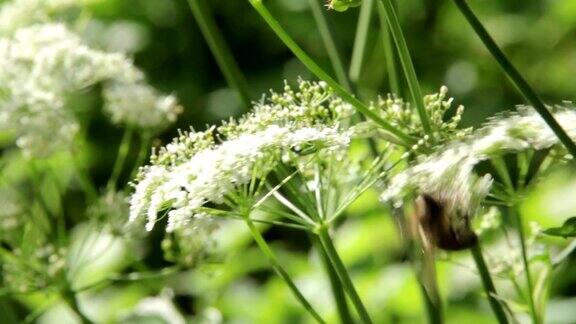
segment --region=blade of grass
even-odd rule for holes
[[[403,143],[408,147],[415,141],[410,137],[384,120],[377,114],[368,108],[367,106],[352,95],[342,86],[327,73],[309,56],[303,50],[292,38],[277,21],[263,4],[261,0],[249,0],[249,2],[281,40],[307,68],[320,79],[324,81],[345,101],[349,103],[368,118],[372,120],[381,127],[397,137],[399,141]]]
[[[398,56],[408,85],[408,89],[415,105],[423,128],[425,132],[430,138],[433,143],[434,141],[433,129],[432,131],[429,117],[426,112],[422,94],[417,77],[406,42],[403,35],[400,23],[393,4],[391,0],[380,0],[378,3],[379,16],[384,16],[388,24],[390,32],[395,43],[398,52]]]
[[[221,33],[216,24],[210,11],[209,7],[204,0],[188,0],[192,12],[199,26],[201,31],[209,46],[211,51],[215,58],[219,67],[224,75],[227,82],[231,87],[237,91],[240,98],[248,110],[251,106],[251,103],[248,86],[245,78],[233,57],[230,50],[226,44]]]
[[[453,0],[460,11],[474,30],[477,35],[481,40],[505,73],[526,100],[532,105],[566,148],[573,158],[576,158],[576,145],[567,134],[544,104],[538,95],[520,73],[507,58],[490,35],[468,5],[465,0]]]
[[[349,76],[353,82],[358,83],[363,66],[365,55],[366,57],[366,49],[369,33],[369,29],[373,13],[374,4],[374,0],[363,0],[360,10],[352,54],[351,63],[349,71]]]
[[[325,12],[319,2],[319,0],[309,0],[311,9],[320,34],[337,79],[342,86],[349,91],[351,90],[351,86],[345,71],[344,65],[342,61],[341,56],[336,45],[326,18]]]

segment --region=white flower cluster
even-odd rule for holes
[[[176,121],[178,114],[182,112],[182,108],[178,105],[177,98],[173,95],[169,95],[165,96],[160,94],[152,87],[144,83],[114,83],[109,85],[104,89],[105,109],[110,115],[113,123],[124,123],[143,128],[153,129],[157,129]]]
[[[35,24],[46,23],[52,19],[51,14],[72,6],[79,2],[76,0],[16,0],[3,3],[0,9],[0,35],[5,36],[11,35],[16,31],[21,28]]]
[[[272,124],[291,127],[333,126],[342,120],[352,115],[355,111],[352,106],[333,94],[333,90],[324,82],[312,82],[299,80],[298,89],[294,90],[286,82],[282,93],[271,92],[270,97],[255,105],[252,112],[236,120],[232,119],[218,128],[219,133],[229,138],[246,133],[252,133],[261,130]]]
[[[14,134],[17,144],[28,155],[40,156],[49,154],[58,148],[65,147],[70,144],[78,128],[74,108],[67,105],[68,95],[104,81],[106,99],[105,110],[111,115],[114,122],[132,124],[138,127],[158,129],[173,121],[181,109],[173,96],[162,96],[145,83],[143,73],[123,54],[100,51],[85,45],[82,39],[62,24],[52,23],[35,24],[27,26],[26,22],[31,23],[48,20],[47,9],[50,5],[41,1],[22,0],[3,5],[0,15],[8,26],[0,27],[0,131],[8,131]],[[30,19],[11,23],[10,19],[17,19],[27,8],[30,9]],[[58,2],[50,1],[53,6]]]
[[[201,209],[206,203],[223,204],[227,197],[255,180],[262,179],[281,161],[287,163],[298,159],[298,153],[302,148],[311,147],[318,151],[339,151],[348,146],[351,138],[351,132],[342,128],[334,118],[328,125],[317,122],[319,116],[315,112],[322,111],[331,116],[344,109],[347,105],[330,95],[331,90],[320,84],[301,81],[299,86],[304,91],[295,93],[288,87],[284,95],[272,94],[269,103],[263,102],[256,107],[254,112],[237,121],[233,120],[219,128],[219,134],[227,139],[219,143],[215,143],[213,133],[215,129],[211,128],[204,132],[195,132],[184,134],[152,157],[152,165],[142,168],[135,187],[135,191],[131,199],[130,220],[147,217],[147,230],[152,230],[160,211],[167,211],[168,221],[168,232],[181,227],[199,215],[203,216]],[[293,98],[282,103],[278,100],[285,95]],[[304,96],[303,92],[315,93],[315,96]],[[278,109],[275,113],[271,107]],[[299,98],[296,105],[294,99]]]
[[[456,211],[461,215],[473,216],[482,201],[490,190],[492,179],[489,174],[479,178],[473,171],[475,165],[482,161],[507,153],[518,152],[529,149],[539,150],[551,147],[559,143],[557,138],[549,127],[532,108],[523,106],[518,108],[516,112],[507,116],[502,116],[494,118],[482,128],[476,131],[463,140],[449,144],[442,150],[426,158],[393,177],[380,198],[384,201],[393,201],[397,206],[401,205],[404,197],[411,191],[415,191],[419,194],[426,194],[439,201],[446,203],[450,209]],[[555,117],[572,138],[576,140],[576,111],[571,108],[561,107],[556,107]]]

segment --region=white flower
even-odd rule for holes
[[[131,198],[130,221],[145,217],[147,230],[152,230],[160,215],[168,217],[167,232],[179,231],[194,225],[200,215],[205,215],[205,205],[227,205],[226,210],[239,206],[229,206],[232,198],[248,193],[247,186],[263,180],[280,162],[296,167],[302,172],[306,172],[303,162],[308,154],[314,153],[316,157],[322,156],[331,158],[340,157],[348,146],[354,133],[341,125],[354,110],[332,94],[332,90],[322,83],[299,81],[298,92],[286,85],[283,94],[272,93],[270,97],[255,105],[254,111],[236,120],[232,119],[219,127],[211,127],[202,132],[180,133],[179,137],[151,157],[151,165],[141,169],[134,185],[135,191]]]
[[[12,36],[0,38],[0,130],[11,131],[15,136],[18,144],[28,155],[45,155],[72,142],[75,132],[78,128],[73,107],[68,107],[67,98],[70,94],[100,82],[114,82],[107,88],[110,101],[106,106],[118,108],[114,111],[116,120],[135,124],[140,127],[159,127],[173,121],[178,110],[174,97],[160,95],[145,85],[142,72],[123,54],[102,52],[84,45],[81,39],[61,24],[41,24],[18,29]],[[129,102],[134,104],[131,108]]]
[[[337,150],[347,146],[350,140],[350,134],[333,128],[308,128],[294,129],[272,125],[262,131],[251,134],[244,134],[215,146],[199,151],[188,160],[175,165],[160,166],[154,165],[143,169],[139,181],[135,186],[135,191],[131,201],[131,214],[130,219],[134,220],[141,216],[147,216],[147,229],[151,230],[155,223],[159,212],[171,208],[168,214],[168,231],[172,231],[193,217],[206,202],[222,204],[226,196],[253,179],[263,179],[281,158],[282,153],[296,147],[312,144],[320,148]]]
[[[45,23],[50,21],[50,15],[53,11],[71,6],[78,1],[72,0],[15,0],[3,3],[0,9],[0,35],[5,36],[10,35],[19,29],[28,26],[39,23]]]
[[[323,82],[312,82],[299,80],[297,90],[292,89],[286,82],[284,88],[284,92],[280,93],[271,92],[269,96],[254,106],[253,111],[237,120],[232,119],[218,128],[219,133],[228,138],[232,138],[241,134],[257,132],[264,129],[272,124],[291,127],[312,127],[317,125],[334,126],[344,119],[352,115],[355,111],[352,106],[333,94],[333,90]]]
[[[440,201],[447,203],[449,207],[463,215],[473,216],[480,204],[490,190],[492,180],[489,174],[479,178],[472,170],[479,162],[508,153],[518,152],[529,149],[538,150],[548,148],[559,143],[557,138],[548,126],[532,108],[523,106],[518,108],[516,113],[494,118],[482,128],[476,131],[463,140],[449,144],[443,149],[432,155],[425,158],[392,178],[387,189],[383,193],[381,197],[382,201],[394,201],[396,205],[400,205],[407,193],[414,190],[419,194],[426,194]],[[570,107],[556,107],[554,115],[571,138],[576,139],[576,112]]]
[[[160,95],[155,89],[148,85],[143,83],[112,83],[105,88],[104,92],[104,96],[106,103],[104,107],[105,111],[110,114],[113,122],[135,125],[142,128],[149,128],[156,129],[161,128],[175,121],[178,115],[182,110],[177,101],[175,95]]]

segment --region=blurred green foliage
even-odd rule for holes
[[[177,134],[177,129],[203,129],[205,125],[245,112],[238,98],[227,86],[184,0],[86,0],[84,5],[99,23],[91,22],[87,29],[87,37],[107,48],[135,53],[135,63],[145,71],[151,83],[161,90],[176,93],[186,110],[175,126],[162,134],[154,144],[165,143]],[[224,322],[237,323],[311,323],[282,282],[273,275],[259,250],[255,248],[243,225],[231,221],[221,227],[218,247],[228,255],[196,270],[136,282],[121,280],[102,291],[81,294],[87,314],[108,323],[164,323],[160,318],[140,318],[128,315],[134,306],[149,296],[174,297],[176,307],[194,323]],[[444,83],[457,103],[465,105],[464,124],[476,126],[498,111],[511,109],[523,101],[450,1],[435,0],[399,1],[400,17],[424,93],[434,92]],[[576,66],[576,2],[569,0],[470,1],[500,45],[549,105],[575,99],[576,83],[572,79]],[[337,230],[336,243],[376,323],[423,323],[424,312],[419,290],[392,216],[378,203],[376,190],[361,197],[350,209],[347,221]],[[270,89],[281,89],[285,79],[293,83],[299,75],[307,80],[311,75],[277,39],[246,1],[210,0],[210,5],[227,42],[247,78],[253,101]],[[296,231],[272,228],[265,233],[305,293],[332,324],[337,318],[318,256],[309,252],[310,245],[306,236]],[[471,270],[459,264],[469,262],[465,255],[453,254],[439,265],[439,280],[444,298],[449,301],[446,312],[449,323],[494,323],[493,318],[479,288],[479,282]],[[162,259],[157,228],[145,242],[135,246],[121,238],[98,237],[93,257],[104,255],[78,276],[79,286],[85,285],[125,268],[128,259],[136,259],[142,269],[157,269],[169,265]],[[527,217],[545,227],[558,226],[576,212],[572,188],[576,185],[573,175],[561,170],[530,196],[523,210]],[[88,161],[90,177],[100,186],[106,184],[123,130],[108,124],[99,111],[83,116],[88,128],[84,145],[90,149],[75,158]],[[267,4],[297,41],[329,71],[330,65],[306,0],[268,0]],[[42,162],[41,168],[57,169],[57,174],[37,179],[37,184],[23,189],[39,191],[52,211],[64,209],[72,220],[81,209],[79,189],[67,191],[72,178],[70,156],[61,154]],[[388,92],[383,52],[377,19],[372,19],[366,60],[359,83],[359,91],[366,101]],[[548,313],[550,323],[573,323],[576,316],[576,262],[573,258],[553,276],[553,296]],[[0,323],[16,323],[27,307],[43,312],[38,320],[43,323],[66,323],[74,320],[62,304],[56,307],[42,294],[24,298],[0,299]],[[328,11],[328,19],[343,56],[348,63],[353,44],[358,8],[353,8],[343,13]],[[10,181],[17,182],[26,175],[20,155],[6,150],[1,159],[9,168]],[[74,98],[90,111],[99,106],[100,98],[96,91],[88,91]],[[76,242],[96,234],[87,226],[74,229]],[[549,238],[557,245],[566,244],[563,239]],[[120,181],[127,182],[130,175],[124,173]],[[129,162],[137,158],[135,151],[130,153]]]

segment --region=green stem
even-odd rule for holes
[[[350,323],[354,323],[352,316],[349,309],[344,290],[337,273],[328,256],[328,255],[320,241],[315,237],[312,238],[316,246],[322,260],[325,269],[329,277],[330,282],[333,295],[337,308],[340,317],[341,323],[345,324]]]
[[[537,313],[534,298],[534,288],[530,268],[527,249],[526,244],[526,239],[522,219],[518,212],[516,211],[514,205],[508,208],[509,216],[513,216],[511,218],[515,220],[517,228],[519,235],[521,250],[522,261],[523,263],[526,282],[527,283],[529,307],[534,324],[540,323],[539,317]]]
[[[221,32],[216,25],[209,7],[204,0],[188,0],[192,12],[209,47],[216,60],[218,65],[224,76],[228,84],[237,91],[243,103],[248,108],[252,107],[247,82],[225,42]]]
[[[486,294],[491,307],[498,320],[499,323],[503,324],[507,324],[508,320],[504,310],[498,299],[496,298],[497,294],[496,290],[482,253],[480,244],[478,243],[471,248],[471,253],[475,262]]]
[[[140,146],[138,154],[135,162],[130,173],[130,179],[134,179],[139,168],[143,163],[149,151],[149,146],[151,137],[150,133],[146,132],[141,135]]]
[[[574,239],[557,255],[553,258],[552,263],[553,268],[556,268],[576,250],[576,239]]]
[[[263,4],[261,0],[249,0],[251,4],[269,26],[284,43],[303,64],[314,74],[320,79],[324,81],[345,101],[349,103],[368,118],[372,120],[384,129],[396,136],[402,142],[406,145],[411,145],[414,141],[413,139],[400,130],[396,128],[387,122],[352,95],[336,81],[308,56],[304,51],[291,37],[271,14]]]
[[[351,88],[350,83],[347,77],[342,60],[329,27],[324,11],[318,0],[309,0],[313,15],[317,25],[321,37],[335,73],[336,77],[340,84],[342,84],[344,88],[350,91]]]
[[[318,231],[319,238],[324,249],[339,277],[341,282],[357,311],[360,317],[364,323],[373,323],[366,309],[357,292],[346,268],[343,262],[339,256],[330,236],[328,232],[328,228],[325,226],[321,226]]]
[[[350,68],[349,73],[350,78],[357,84],[361,74],[365,57],[370,25],[374,6],[374,0],[363,0],[360,10],[353,48]]]
[[[544,120],[573,157],[576,158],[576,145],[567,134],[544,104],[537,94],[520,73],[507,58],[487,31],[468,5],[465,0],[453,0],[456,5],[489,51],[512,82],[523,96],[534,108]]]
[[[92,181],[89,176],[87,170],[83,168],[80,162],[77,157],[77,153],[73,151],[69,153],[72,154],[72,161],[78,181],[84,192],[89,202],[95,201],[99,196],[97,187]]]
[[[422,94],[417,77],[406,42],[403,35],[400,23],[393,4],[391,0],[380,0],[378,3],[379,14],[385,17],[388,23],[389,29],[398,51],[399,59],[407,81],[409,91],[413,101],[417,109],[420,120],[425,133],[429,135],[431,140],[434,141],[434,137],[430,122],[429,116],[427,115]]]
[[[124,166],[129,150],[132,138],[133,132],[133,128],[128,125],[124,132],[118,151],[111,175],[107,184],[107,188],[111,190],[116,189],[116,183]]]
[[[395,55],[393,39],[387,24],[386,18],[383,11],[379,9],[378,12],[379,19],[381,26],[381,31],[384,51],[385,57],[386,69],[388,74],[388,78],[390,91],[398,96],[402,95],[400,87],[400,79],[396,65],[396,55]]]
[[[88,318],[83,312],[81,309],[77,299],[76,294],[72,291],[68,289],[64,291],[61,294],[64,300],[68,305],[76,314],[79,318],[82,324],[91,324],[94,322]]]
[[[245,217],[245,221],[250,230],[253,237],[258,246],[268,259],[276,273],[284,280],[296,298],[307,311],[320,323],[325,323],[325,322],[301,293],[285,269],[280,264],[278,260],[257,228],[249,217]]]
[[[442,306],[439,300],[439,297],[433,300],[429,293],[426,289],[423,283],[421,278],[418,278],[418,284],[420,287],[422,297],[424,300],[428,321],[431,324],[443,324],[442,310]]]

